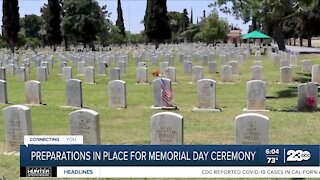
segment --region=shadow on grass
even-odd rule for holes
[[[311,76],[311,73],[304,73],[298,72],[297,74],[299,75],[306,76],[311,78],[312,74]]]
[[[296,74],[300,75],[297,77],[293,77],[293,81],[295,82],[304,83],[311,82],[311,74],[307,73],[302,73],[300,72]]]
[[[275,97],[269,97],[269,99],[273,98],[275,99],[284,98],[297,97],[297,87],[288,87],[288,89],[283,90],[276,92],[277,96]]]
[[[289,106],[291,107],[287,107],[282,109],[276,109],[271,107],[267,107],[268,110],[275,112],[295,112],[306,113],[310,113],[319,112],[320,110],[320,106],[319,108],[318,106],[316,111],[307,111],[309,110],[302,111],[298,111],[297,107],[295,106]]]

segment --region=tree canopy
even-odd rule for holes
[[[147,37],[147,40],[150,41],[158,43],[158,42],[162,42],[167,39],[171,39],[171,34],[169,22],[169,19],[167,15],[167,0],[148,0],[147,3],[146,11],[144,19],[145,33]]]
[[[63,34],[67,36],[74,41],[84,43],[84,45],[89,44],[94,51],[94,44],[93,44],[96,39],[96,35],[100,32],[105,22],[105,14],[103,13],[103,9],[99,6],[98,2],[94,0],[66,0],[63,6],[64,16],[62,20],[62,26]]]
[[[119,0],[118,1],[117,10],[117,14],[118,16],[116,21],[116,25],[120,31],[119,33],[120,33],[124,38],[126,34],[125,33],[125,28],[124,24],[123,13],[121,5],[121,1]]]
[[[5,40],[10,47],[12,52],[14,52],[14,46],[17,44],[18,40],[18,33],[20,29],[20,25],[19,22],[20,18],[19,11],[18,0],[3,0],[2,6],[2,10],[3,14],[2,21],[3,27],[2,25],[3,36]]]

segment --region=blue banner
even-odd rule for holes
[[[30,146],[20,145],[20,167],[39,166],[48,166],[52,167],[63,166],[319,166],[320,145],[28,145]]]

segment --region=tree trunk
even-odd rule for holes
[[[257,20],[254,16],[252,19],[252,31],[258,30],[257,29]]]
[[[159,42],[157,41],[155,41],[155,49],[157,50],[159,47]]]
[[[64,41],[65,47],[65,51],[68,51],[68,40],[66,36],[64,36]]]
[[[90,40],[89,45],[92,51],[96,51],[95,48],[95,46],[92,40],[91,42]]]
[[[302,48],[303,44],[303,38],[301,37],[299,38],[300,42],[300,45]]]
[[[296,46],[296,38],[292,39],[294,40],[294,46]]]
[[[312,47],[312,37],[310,35],[308,38],[308,47]]]
[[[283,51],[287,50],[286,49],[284,41],[284,37],[281,29],[279,25],[277,23],[274,25],[275,37],[275,41],[277,42],[278,48],[279,50]]]

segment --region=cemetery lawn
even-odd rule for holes
[[[184,115],[184,144],[235,144],[235,117],[246,112],[241,111],[246,107],[246,82],[252,79],[250,68],[253,63],[253,56],[249,57],[240,69],[241,75],[235,75],[236,84],[220,84],[220,74],[209,74],[207,67],[204,67],[204,77],[217,81],[217,105],[224,111],[219,113],[208,113],[190,112],[197,102],[196,95],[196,84],[190,85],[191,75],[184,74],[182,65],[176,57],[175,62],[178,85],[173,85],[174,101],[180,110],[174,112]],[[121,77],[127,84],[128,109],[113,109],[108,107],[107,86],[108,76],[96,76],[97,84],[93,85],[83,83],[83,98],[84,106],[96,111],[100,114],[101,144],[150,144],[151,134],[150,116],[161,111],[149,109],[153,105],[152,85],[135,85],[136,69],[132,56],[127,69],[127,75]],[[263,56],[264,78],[267,83],[267,107],[272,111],[260,113],[270,117],[269,144],[320,144],[320,109],[316,112],[296,112],[297,99],[297,83],[308,82],[311,78],[311,74],[302,74],[300,65],[294,68],[294,80],[296,84],[279,84],[280,74],[279,66],[273,65],[267,56]],[[70,133],[68,114],[74,110],[59,107],[66,104],[65,83],[59,74],[59,65],[56,58],[54,68],[50,70],[50,74],[47,82],[41,82],[43,102],[47,105],[36,107],[31,107],[32,131],[34,135],[66,135]],[[19,156],[4,156],[5,146],[3,113],[1,113],[0,120],[0,180],[10,180],[19,179]],[[8,97],[10,105],[21,104],[25,104],[24,82],[19,82],[15,76],[7,75]],[[299,62],[303,59],[310,59],[315,64],[319,64],[320,55],[300,55]],[[152,70],[159,69],[148,62],[149,82],[155,79],[151,74]],[[33,63],[30,63],[32,68],[31,73],[26,80],[36,80],[36,73]],[[84,76],[76,76],[77,70],[73,65],[73,77],[84,81]],[[0,105],[1,110],[9,105]],[[198,63],[193,63],[193,66],[202,64]],[[220,73],[220,64],[218,69]],[[96,74],[98,69],[97,65]]]

